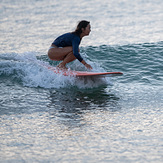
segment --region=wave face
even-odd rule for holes
[[[81,52],[83,56],[87,59],[87,62],[93,66],[94,71],[98,72],[111,71],[120,71],[124,73],[123,77],[116,78],[119,82],[130,83],[135,83],[147,85],[161,85],[162,83],[163,55],[163,42],[158,43],[138,44],[119,46],[108,46],[104,45],[96,47],[92,46],[82,48]],[[0,73],[1,77],[8,76],[10,80],[14,80],[21,83],[25,86],[33,87],[54,88],[74,86],[81,87],[79,88],[96,87],[100,86],[103,84],[112,84],[109,79],[105,79],[101,80],[97,79],[94,81],[90,79],[84,80],[79,80],[71,77],[66,77],[60,74],[56,74],[49,70],[43,66],[44,64],[49,65],[55,66],[59,63],[57,62],[50,61],[46,55],[37,56],[37,53],[31,52],[26,53],[14,53],[0,54]],[[81,70],[87,70],[77,61],[74,62],[67,65],[70,69]]]

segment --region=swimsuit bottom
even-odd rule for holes
[[[49,50],[53,48],[61,48],[63,47],[51,46],[50,45]]]

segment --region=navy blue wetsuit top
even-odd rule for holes
[[[79,45],[81,41],[80,37],[78,35],[71,33],[67,33],[65,34],[64,34],[55,39],[53,43],[52,44],[57,46],[58,47],[63,47],[72,46],[73,50],[73,53],[76,58],[81,62],[83,59],[80,54],[79,51]]]

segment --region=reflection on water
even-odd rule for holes
[[[41,89],[19,88],[15,86],[9,98],[12,101],[7,105],[3,105],[3,112],[0,117],[1,124],[0,133],[0,147],[1,145],[0,156],[2,161],[15,162],[88,162],[133,162],[131,161],[146,162],[144,155],[148,157],[149,163],[152,160],[157,160],[154,162],[161,162],[162,142],[161,138],[162,130],[160,130],[162,115],[160,112],[161,107],[157,109],[147,108],[149,109],[144,109],[140,106],[135,109],[130,108],[121,110],[121,107],[126,106],[121,103],[122,98],[120,94],[115,92],[108,87],[101,87],[94,89],[80,89],[74,88],[68,89]],[[4,113],[5,107],[10,104],[14,105],[13,108],[9,108],[8,113],[10,109],[14,110],[17,106],[20,110],[12,111],[10,115]],[[144,92],[139,92],[135,96],[139,94],[139,97],[143,98]],[[25,93],[21,97],[19,89]],[[131,108],[134,105],[127,102]],[[129,92],[128,98],[130,98],[130,92]],[[127,95],[125,92],[125,99]]]
[[[117,97],[112,93],[107,91],[105,87],[94,89],[81,90],[73,88],[71,89],[62,89],[53,91],[52,89],[50,92],[50,100],[51,102],[48,107],[50,108],[50,117],[52,118],[56,118],[56,115],[59,119],[60,123],[62,123],[66,125],[69,125],[69,127],[78,127],[84,124],[83,119],[83,114],[84,114],[89,111],[98,111],[96,110],[105,111],[109,111],[113,112],[119,110],[120,108],[118,101],[119,101],[119,97]]]

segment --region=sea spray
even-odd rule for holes
[[[27,52],[25,53],[21,53],[1,54],[1,70],[0,68],[1,75],[5,75],[10,76],[12,80],[16,80],[20,82],[25,86],[32,87],[53,88],[77,87],[82,89],[87,88],[91,88],[98,87],[102,85],[111,84],[111,82],[109,78],[105,79],[92,77],[82,78],[76,78],[71,76],[65,76],[61,74],[56,74],[52,71],[47,68],[46,66],[50,66],[48,62],[37,59],[37,53],[31,52]],[[79,70],[83,69],[82,65],[77,62],[79,61],[75,61],[68,66],[71,68],[75,68]],[[105,71],[98,64],[98,63],[93,64],[91,61],[86,61],[92,64],[96,72],[99,71]],[[84,70],[86,71],[85,67]]]

